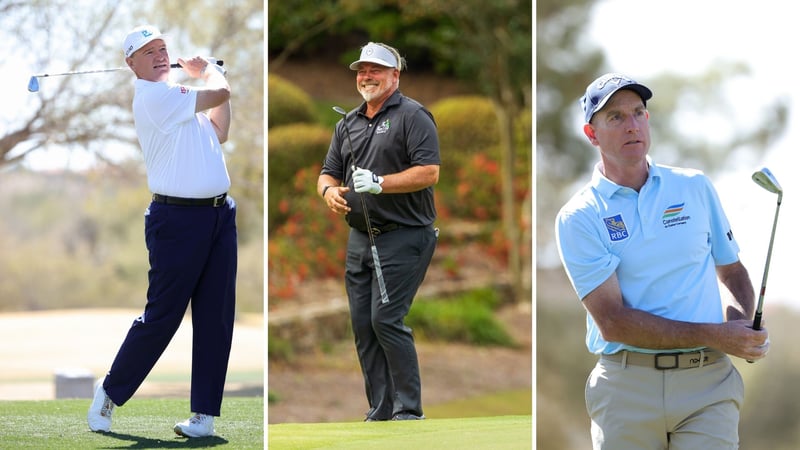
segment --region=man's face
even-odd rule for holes
[[[399,71],[393,68],[383,66],[371,63],[361,63],[357,73],[357,89],[366,102],[382,101],[389,97],[396,88],[399,80]]]
[[[153,82],[164,81],[168,80],[170,69],[170,61],[165,42],[161,39],[155,39],[138,50],[132,55],[126,59],[127,64],[134,72],[138,78]]]
[[[584,126],[584,131],[592,144],[599,147],[604,158],[620,163],[640,160],[645,157],[650,147],[649,114],[640,96],[632,90],[620,90],[611,97],[603,108],[594,115],[591,123]]]

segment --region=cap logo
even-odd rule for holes
[[[604,89],[605,86],[609,83],[614,83],[618,85],[621,85],[628,82],[628,79],[625,78],[620,76],[613,76],[599,82],[598,83],[598,89]]]
[[[367,48],[364,53],[365,53],[366,56],[370,56],[374,53],[374,49],[372,48]]]
[[[148,30],[143,30],[142,33],[143,37],[147,38],[148,37],[152,35],[152,34],[153,33]]]

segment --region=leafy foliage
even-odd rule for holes
[[[298,171],[294,179],[293,194],[281,200],[283,208],[288,215],[286,222],[270,233],[268,248],[268,273],[270,298],[291,298],[299,284],[312,278],[339,276],[344,263],[346,245],[344,241],[349,230],[343,218],[331,212],[316,193],[316,181],[322,166],[318,164]]]
[[[296,176],[298,171],[317,161],[317,168],[324,158],[331,140],[331,129],[322,126],[311,124],[292,124],[271,128],[269,132],[268,167],[269,186],[268,199],[268,223],[270,232],[284,223],[291,214],[294,204],[298,201],[297,197]],[[316,186],[315,180],[311,182]]]
[[[298,87],[279,76],[271,73],[268,78],[268,88],[269,92],[268,105],[268,127],[272,128],[283,125],[299,123],[310,123],[314,122],[314,106],[309,96]]]
[[[469,154],[484,150],[488,147],[499,145],[499,127],[498,120],[491,102],[488,98],[476,95],[445,98],[431,105],[430,109],[436,120],[441,150],[446,154],[450,153],[457,157],[458,155]]]
[[[490,289],[479,289],[451,299],[433,300],[420,299],[416,301],[406,318],[405,323],[414,330],[415,334],[423,339],[438,340],[450,342],[461,342],[478,345],[491,346],[514,346],[513,340],[503,326],[493,315],[493,310],[498,305],[499,300],[496,292]]]

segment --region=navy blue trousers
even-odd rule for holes
[[[112,364],[103,385],[108,395],[116,405],[121,406],[132,397],[162,354],[178,329],[190,303],[193,334],[191,389],[191,412],[220,416],[221,405],[232,339],[235,310],[235,289],[237,266],[237,234],[235,221],[236,211],[234,199],[228,197],[226,205],[216,208],[209,206],[180,206],[151,203],[145,218],[145,239],[149,255],[150,268],[148,273],[149,283],[144,313],[134,321]]]
[[[425,276],[436,246],[436,237],[433,227],[404,227],[375,237],[389,302],[382,304],[373,262],[368,234],[351,229],[348,243],[345,281],[356,348],[365,382],[366,396],[370,407],[366,418],[378,420],[387,420],[404,411],[422,416],[421,385],[419,366],[412,330],[403,322],[410,309],[415,295]]]

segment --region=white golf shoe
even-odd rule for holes
[[[213,436],[215,432],[214,427],[214,417],[209,415],[197,413],[192,417],[182,422],[176,424],[173,429],[178,435],[190,438]]]
[[[111,427],[112,417],[113,411],[115,406],[113,402],[107,395],[102,385],[102,380],[96,385],[93,401],[88,411],[87,419],[90,430],[96,432],[109,432]]]

